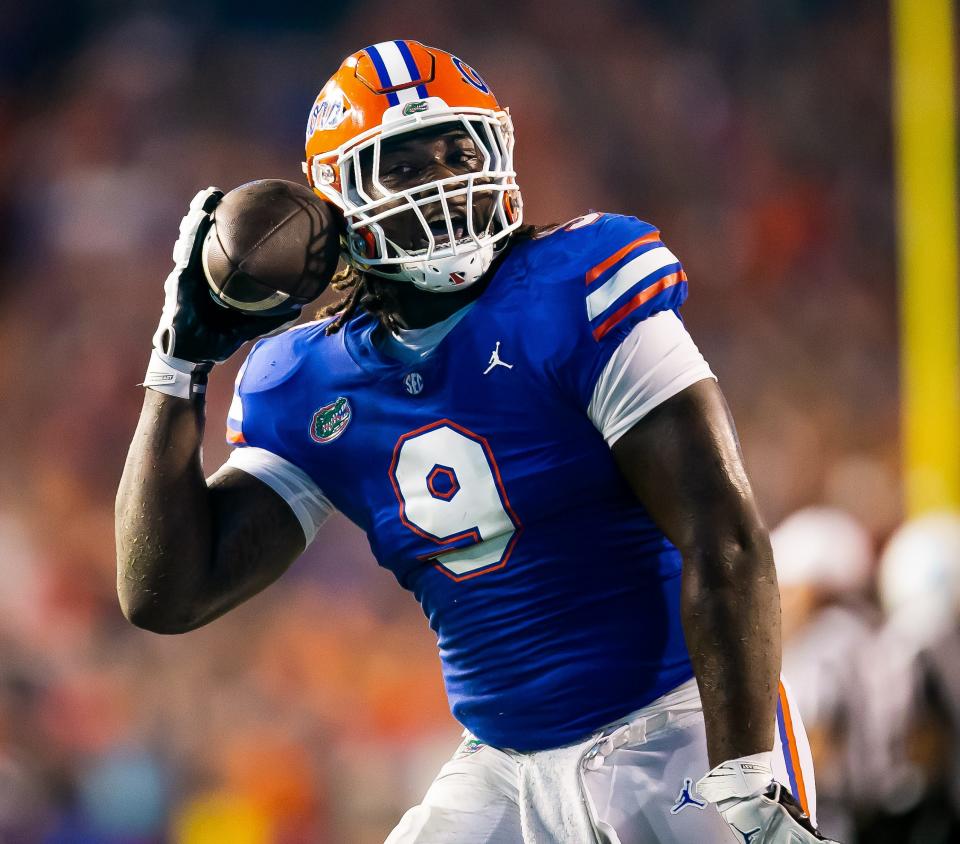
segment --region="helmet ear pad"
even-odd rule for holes
[[[508,220],[511,224],[517,221],[518,217],[518,212],[515,207],[513,195],[506,193],[503,198],[504,210]]]
[[[356,250],[361,252],[365,258],[372,259],[378,257],[377,240],[372,230],[368,227],[363,227],[356,230],[353,235],[355,245],[360,248]]]

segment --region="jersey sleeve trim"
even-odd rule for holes
[[[607,270],[631,252],[643,245],[658,242],[660,239],[660,231],[654,230],[629,243],[615,252],[603,261],[591,268],[586,275],[586,282],[588,286],[594,282],[598,278]]]
[[[609,359],[596,383],[587,412],[594,425],[611,447],[627,431],[657,406],[698,381],[716,378],[679,318],[673,311],[663,311],[649,317],[636,325]]]
[[[228,444],[235,446],[243,446],[247,444],[242,430],[243,418],[243,406],[240,391],[240,384],[249,362],[249,356],[241,366],[235,380],[234,391],[227,418],[226,427],[226,440]]]
[[[258,447],[246,447],[233,450],[225,465],[241,470],[263,482],[287,502],[301,526],[307,546],[312,542],[319,528],[336,509],[308,474],[292,463],[274,453]]]
[[[641,291],[625,302],[601,322],[591,328],[594,339],[599,340],[612,330],[620,322],[634,311],[664,291],[680,283],[684,283],[688,280],[684,271],[680,270],[660,279],[649,287]]]
[[[586,300],[588,317],[592,333],[596,340],[600,339],[629,314],[665,290],[687,280],[678,258],[657,239],[653,241],[641,238],[645,243],[630,244],[627,253],[636,255],[597,285],[587,295]],[[589,272],[586,284],[591,285]]]

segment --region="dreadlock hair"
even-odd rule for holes
[[[364,310],[376,315],[385,328],[394,332],[398,326],[396,318],[398,307],[396,290],[388,280],[372,274],[362,272],[348,263],[333,276],[330,285],[335,291],[346,293],[340,300],[321,308],[317,314],[317,318],[336,317],[326,328],[327,335],[335,333],[359,310]]]
[[[370,273],[365,273],[348,264],[333,276],[330,285],[334,290],[346,294],[338,301],[321,308],[317,313],[317,318],[336,317],[326,328],[326,334],[335,334],[359,310],[364,310],[377,316],[381,323],[388,331],[393,332],[400,327],[397,320],[399,305],[395,282]],[[510,244],[529,240],[539,233],[554,228],[550,226],[525,225],[517,229],[510,238]]]

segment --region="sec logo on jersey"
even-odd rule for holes
[[[403,380],[406,391],[411,395],[418,395],[423,390],[423,379],[420,373],[413,372],[406,375]]]

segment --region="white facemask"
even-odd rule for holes
[[[342,205],[347,226],[348,259],[357,269],[391,279],[410,282],[421,289],[433,292],[448,292],[464,289],[481,278],[509,237],[522,224],[522,204],[513,169],[513,129],[508,112],[483,109],[451,109],[439,98],[429,97],[414,114],[404,114],[409,104],[394,106],[385,112],[381,127],[354,141],[348,149],[338,151],[337,160],[342,182]],[[482,159],[479,170],[428,182],[406,189],[393,192],[378,179],[382,141],[427,128],[449,125],[461,128],[469,135]],[[410,249],[387,238],[381,223],[398,214],[413,214],[423,228],[426,248]],[[482,230],[476,230],[476,202],[481,196],[493,194],[492,211]],[[423,213],[426,208],[437,228],[436,208],[443,210],[439,221],[445,224],[446,236],[435,234]],[[311,175],[315,184],[323,185],[325,178],[324,164],[318,160]],[[466,220],[451,211],[451,205],[466,209]]]

